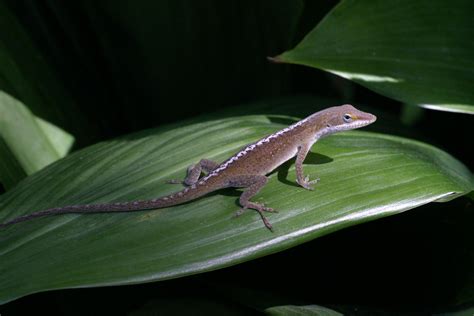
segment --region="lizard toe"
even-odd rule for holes
[[[273,209],[273,208],[268,207],[264,207],[263,206],[262,211],[274,213],[278,213],[278,211]]]

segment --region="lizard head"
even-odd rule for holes
[[[365,112],[359,110],[349,104],[345,104],[340,106],[332,107],[326,110],[323,116],[323,120],[324,126],[323,125],[324,135],[331,134],[335,132],[349,130],[359,128],[370,124],[376,121],[376,116],[372,114]]]

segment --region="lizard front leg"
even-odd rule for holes
[[[169,180],[165,183],[172,184],[182,184],[188,186],[195,184],[199,179],[202,171],[209,173],[220,165],[218,163],[208,159],[201,159],[197,164],[189,166],[187,169],[187,175],[184,180],[180,180],[176,179]]]
[[[306,145],[308,144],[304,144],[300,146],[299,145],[298,149],[295,166],[296,167],[297,183],[303,187],[309,190],[314,190],[314,188],[311,184],[316,184],[319,180],[319,178],[315,178],[317,179],[311,181],[309,180],[309,176],[304,176],[303,167],[303,163],[311,147],[312,146]]]
[[[268,229],[272,231],[272,226],[263,213],[264,212],[276,212],[271,208],[265,207],[264,204],[249,201],[252,197],[256,195],[265,184],[267,183],[268,179],[267,177],[260,175],[245,175],[241,176],[236,176],[231,178],[228,182],[230,187],[244,187],[248,188],[240,195],[239,202],[242,207],[243,208],[236,212],[236,216],[240,216],[246,209],[254,209],[259,213],[264,224]]]

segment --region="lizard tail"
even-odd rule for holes
[[[125,202],[94,204],[72,205],[43,210],[17,217],[9,221],[0,224],[0,229],[11,225],[42,217],[74,213],[98,213],[121,212],[125,212],[155,209],[181,204],[207,194],[213,190],[201,185],[194,185],[185,188],[181,191],[165,196],[159,198],[148,200],[140,200]]]

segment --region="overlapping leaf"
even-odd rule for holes
[[[16,183],[26,176],[37,171],[56,160],[66,155],[73,143],[74,139],[72,136],[59,128],[46,121],[34,116],[27,107],[4,92],[0,91],[0,182],[7,188],[13,187]]]
[[[433,109],[474,114],[474,40],[474,20],[472,16],[474,2],[467,0],[456,0],[452,1],[434,0],[413,1],[405,0],[393,2],[380,0],[370,1],[344,0],[333,9],[318,26],[305,37],[295,48],[276,57],[278,61],[315,67],[345,77],[384,95],[401,101]]]

